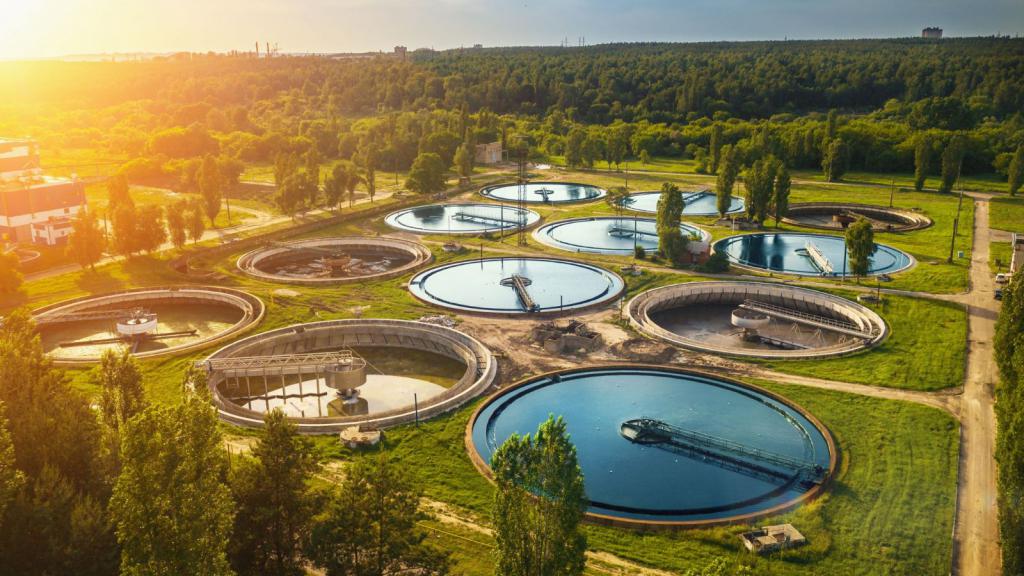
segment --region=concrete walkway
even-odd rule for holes
[[[971,269],[971,289],[966,295],[969,319],[967,370],[960,410],[962,429],[957,518],[954,533],[954,560],[953,573],[965,576],[998,576],[1001,572],[1001,561],[998,519],[995,450],[996,422],[994,412],[994,392],[997,376],[992,344],[1000,304],[993,297],[995,285],[988,263],[990,195],[972,194],[976,201]]]

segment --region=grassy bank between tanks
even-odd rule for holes
[[[832,380],[903,389],[931,391],[961,386],[966,362],[967,312],[960,304],[942,301],[884,294],[882,302],[863,304],[881,315],[889,327],[891,333],[879,346],[849,355],[832,358],[799,360],[742,360],[756,363],[780,372]],[[714,279],[665,273],[653,274],[645,272],[641,277],[627,277],[627,299],[645,290],[675,283]],[[827,291],[848,299],[855,299],[856,293],[840,290]]]
[[[906,403],[786,385],[757,382],[788,397],[814,413],[835,435],[842,457],[842,466],[833,487],[818,501],[757,524],[791,522],[810,539],[807,547],[760,559],[746,553],[737,537],[744,525],[670,533],[640,533],[595,526],[586,528],[592,550],[608,552],[653,567],[676,571],[702,566],[715,557],[725,557],[735,564],[749,565],[753,574],[893,574],[936,575],[948,573],[958,454],[958,426],[953,418],[936,409]],[[386,447],[393,460],[407,466],[425,487],[428,498],[448,503],[461,515],[487,524],[493,488],[475,470],[463,448],[463,431],[472,411],[472,406],[445,417],[389,432]],[[473,562],[458,566],[468,574],[490,574],[490,565]],[[324,449],[335,454],[345,453],[333,441],[322,440]],[[485,534],[473,533],[470,538],[486,544],[492,542]],[[453,537],[449,542],[459,550],[465,543]],[[366,452],[348,456],[362,459]]]
[[[780,361],[763,361],[764,365],[781,372],[841,381],[913,390],[936,390],[961,386],[966,362],[967,312],[960,304],[948,302],[890,295],[885,295],[881,304],[866,304],[884,318],[891,332],[887,339],[874,348],[850,355],[827,359]],[[838,292],[842,297],[853,298],[854,294]]]

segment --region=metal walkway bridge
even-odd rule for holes
[[[320,371],[329,366],[346,366],[354,370],[366,366],[365,360],[348,349],[329,352],[305,353],[275,355],[215,358],[195,362],[196,366],[212,371],[219,371],[227,376],[240,377],[251,375],[294,373],[307,372],[311,370]]]
[[[829,259],[824,254],[812,241],[805,242],[804,255],[807,256],[822,275],[835,275],[833,266]]]
[[[509,220],[503,217],[497,217],[475,214],[461,211],[453,214],[452,218],[456,220],[476,223],[496,225],[503,228],[510,226],[525,226],[525,214],[521,214],[520,218],[516,220]],[[512,212],[511,208],[509,211]]]
[[[704,433],[675,426],[653,418],[640,418],[623,422],[619,432],[627,439],[637,444],[658,445],[681,450],[717,460],[727,468],[756,476],[784,481],[799,480],[812,483],[821,483],[825,470],[815,463],[748,446],[734,441]]]
[[[874,328],[865,330],[852,323],[814,314],[799,311],[776,305],[748,299],[738,306],[740,308],[758,312],[778,318],[859,338],[869,339],[874,336]]]
[[[683,196],[683,201],[684,205],[688,205],[701,199],[702,198],[714,194],[709,190],[706,189]]]
[[[37,326],[76,322],[80,322],[100,320],[119,320],[133,317],[140,309],[136,308],[130,309],[112,309],[81,312],[71,312],[60,314],[44,315],[35,321]],[[142,309],[142,313],[148,313],[148,310]]]
[[[614,237],[626,238],[631,237],[638,236],[658,237],[657,232],[643,230],[641,229],[633,229],[613,224],[608,229],[608,234]]]
[[[512,287],[516,293],[520,302],[525,310],[532,312],[538,311],[539,307],[528,292],[527,287],[532,283],[530,279],[520,275],[516,274],[508,278],[501,280],[500,285],[505,286]]]

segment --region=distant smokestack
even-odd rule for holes
[[[256,54],[257,59],[259,56],[259,45],[258,41],[256,43],[255,41]]]

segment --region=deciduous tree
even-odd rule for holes
[[[389,576],[403,574],[415,574],[427,576],[448,574],[449,564],[447,556],[426,543],[426,534],[417,525],[427,517],[420,507],[421,492],[411,479],[406,469],[389,463],[385,453],[370,462],[360,460],[349,467],[341,486],[332,495],[314,524],[308,550],[308,557],[330,576],[364,575],[369,576]]]
[[[871,256],[875,252],[874,233],[870,221],[859,217],[856,222],[850,224],[845,233],[845,240],[849,261],[849,271],[858,278],[862,277],[867,274],[870,268]]]
[[[538,428],[535,436],[511,435],[493,455],[491,463],[496,485],[492,515],[495,533],[497,562],[495,573],[499,576],[534,576],[538,575],[569,576],[582,575],[585,565],[586,538],[579,529],[587,503],[582,476],[575,449],[569,439],[564,420],[551,417]]]
[[[19,261],[17,256],[12,252],[0,252],[0,293],[7,294],[14,293],[20,288],[24,278],[19,270]]]
[[[1010,196],[1015,196],[1024,182],[1024,143],[1017,147],[1009,166],[1008,173],[1008,190]]]
[[[773,216],[777,228],[782,218],[786,216],[788,212],[791,183],[791,178],[788,170],[784,163],[779,162],[776,172],[773,190],[772,207]]]
[[[914,186],[917,191],[922,191],[928,175],[931,151],[931,139],[927,134],[923,134],[917,140],[915,144],[915,153],[914,157],[915,163],[915,181]]]
[[[198,177],[199,188],[203,201],[204,211],[212,226],[216,227],[215,220],[220,211],[222,199],[222,176],[216,158],[212,155],[207,155],[199,169]]]
[[[825,178],[829,182],[837,182],[841,180],[847,169],[847,148],[845,143],[841,138],[836,138],[828,141],[822,160],[822,166]]]
[[[130,418],[142,411],[146,405],[143,386],[143,377],[137,361],[128,349],[117,352],[108,349],[102,355],[99,365],[94,368],[90,377],[92,383],[101,390],[100,405],[100,415],[105,425],[114,430],[120,430]]]
[[[72,223],[72,232],[68,239],[68,243],[66,251],[69,256],[83,268],[87,266],[94,270],[96,264],[101,258],[106,246],[106,239],[92,211],[81,211]]]
[[[748,219],[762,225],[767,217],[769,208],[773,197],[775,180],[778,168],[778,162],[772,155],[758,160],[745,172],[744,181],[746,209]]]
[[[149,406],[123,428],[121,453],[122,467],[111,498],[110,508],[118,539],[122,547],[121,565],[123,574],[202,574],[214,576],[232,574],[226,553],[234,515],[230,491],[226,483],[228,465],[214,409],[200,394],[190,393],[176,406]]]
[[[725,145],[722,150],[722,158],[716,181],[716,207],[720,216],[724,218],[729,209],[732,199],[732,190],[740,169],[735,148],[730,145]]]
[[[181,249],[185,244],[187,240],[187,230],[186,226],[187,210],[187,203],[184,201],[177,201],[166,210],[165,215],[167,228],[171,242],[177,249]]]
[[[418,154],[414,162],[405,185],[411,191],[422,194],[430,194],[442,191],[445,185],[445,177],[446,167],[439,155],[427,152]]]
[[[951,192],[960,174],[964,146],[963,137],[958,134],[952,137],[944,150],[942,155],[940,192],[947,193]]]
[[[203,211],[202,201],[197,199],[188,202],[184,212],[185,218],[185,225],[189,238],[194,244],[201,240],[205,230],[204,209]]]
[[[146,253],[151,253],[158,250],[167,239],[167,233],[164,224],[163,208],[155,203],[138,208],[136,214],[135,239],[135,248]]]

